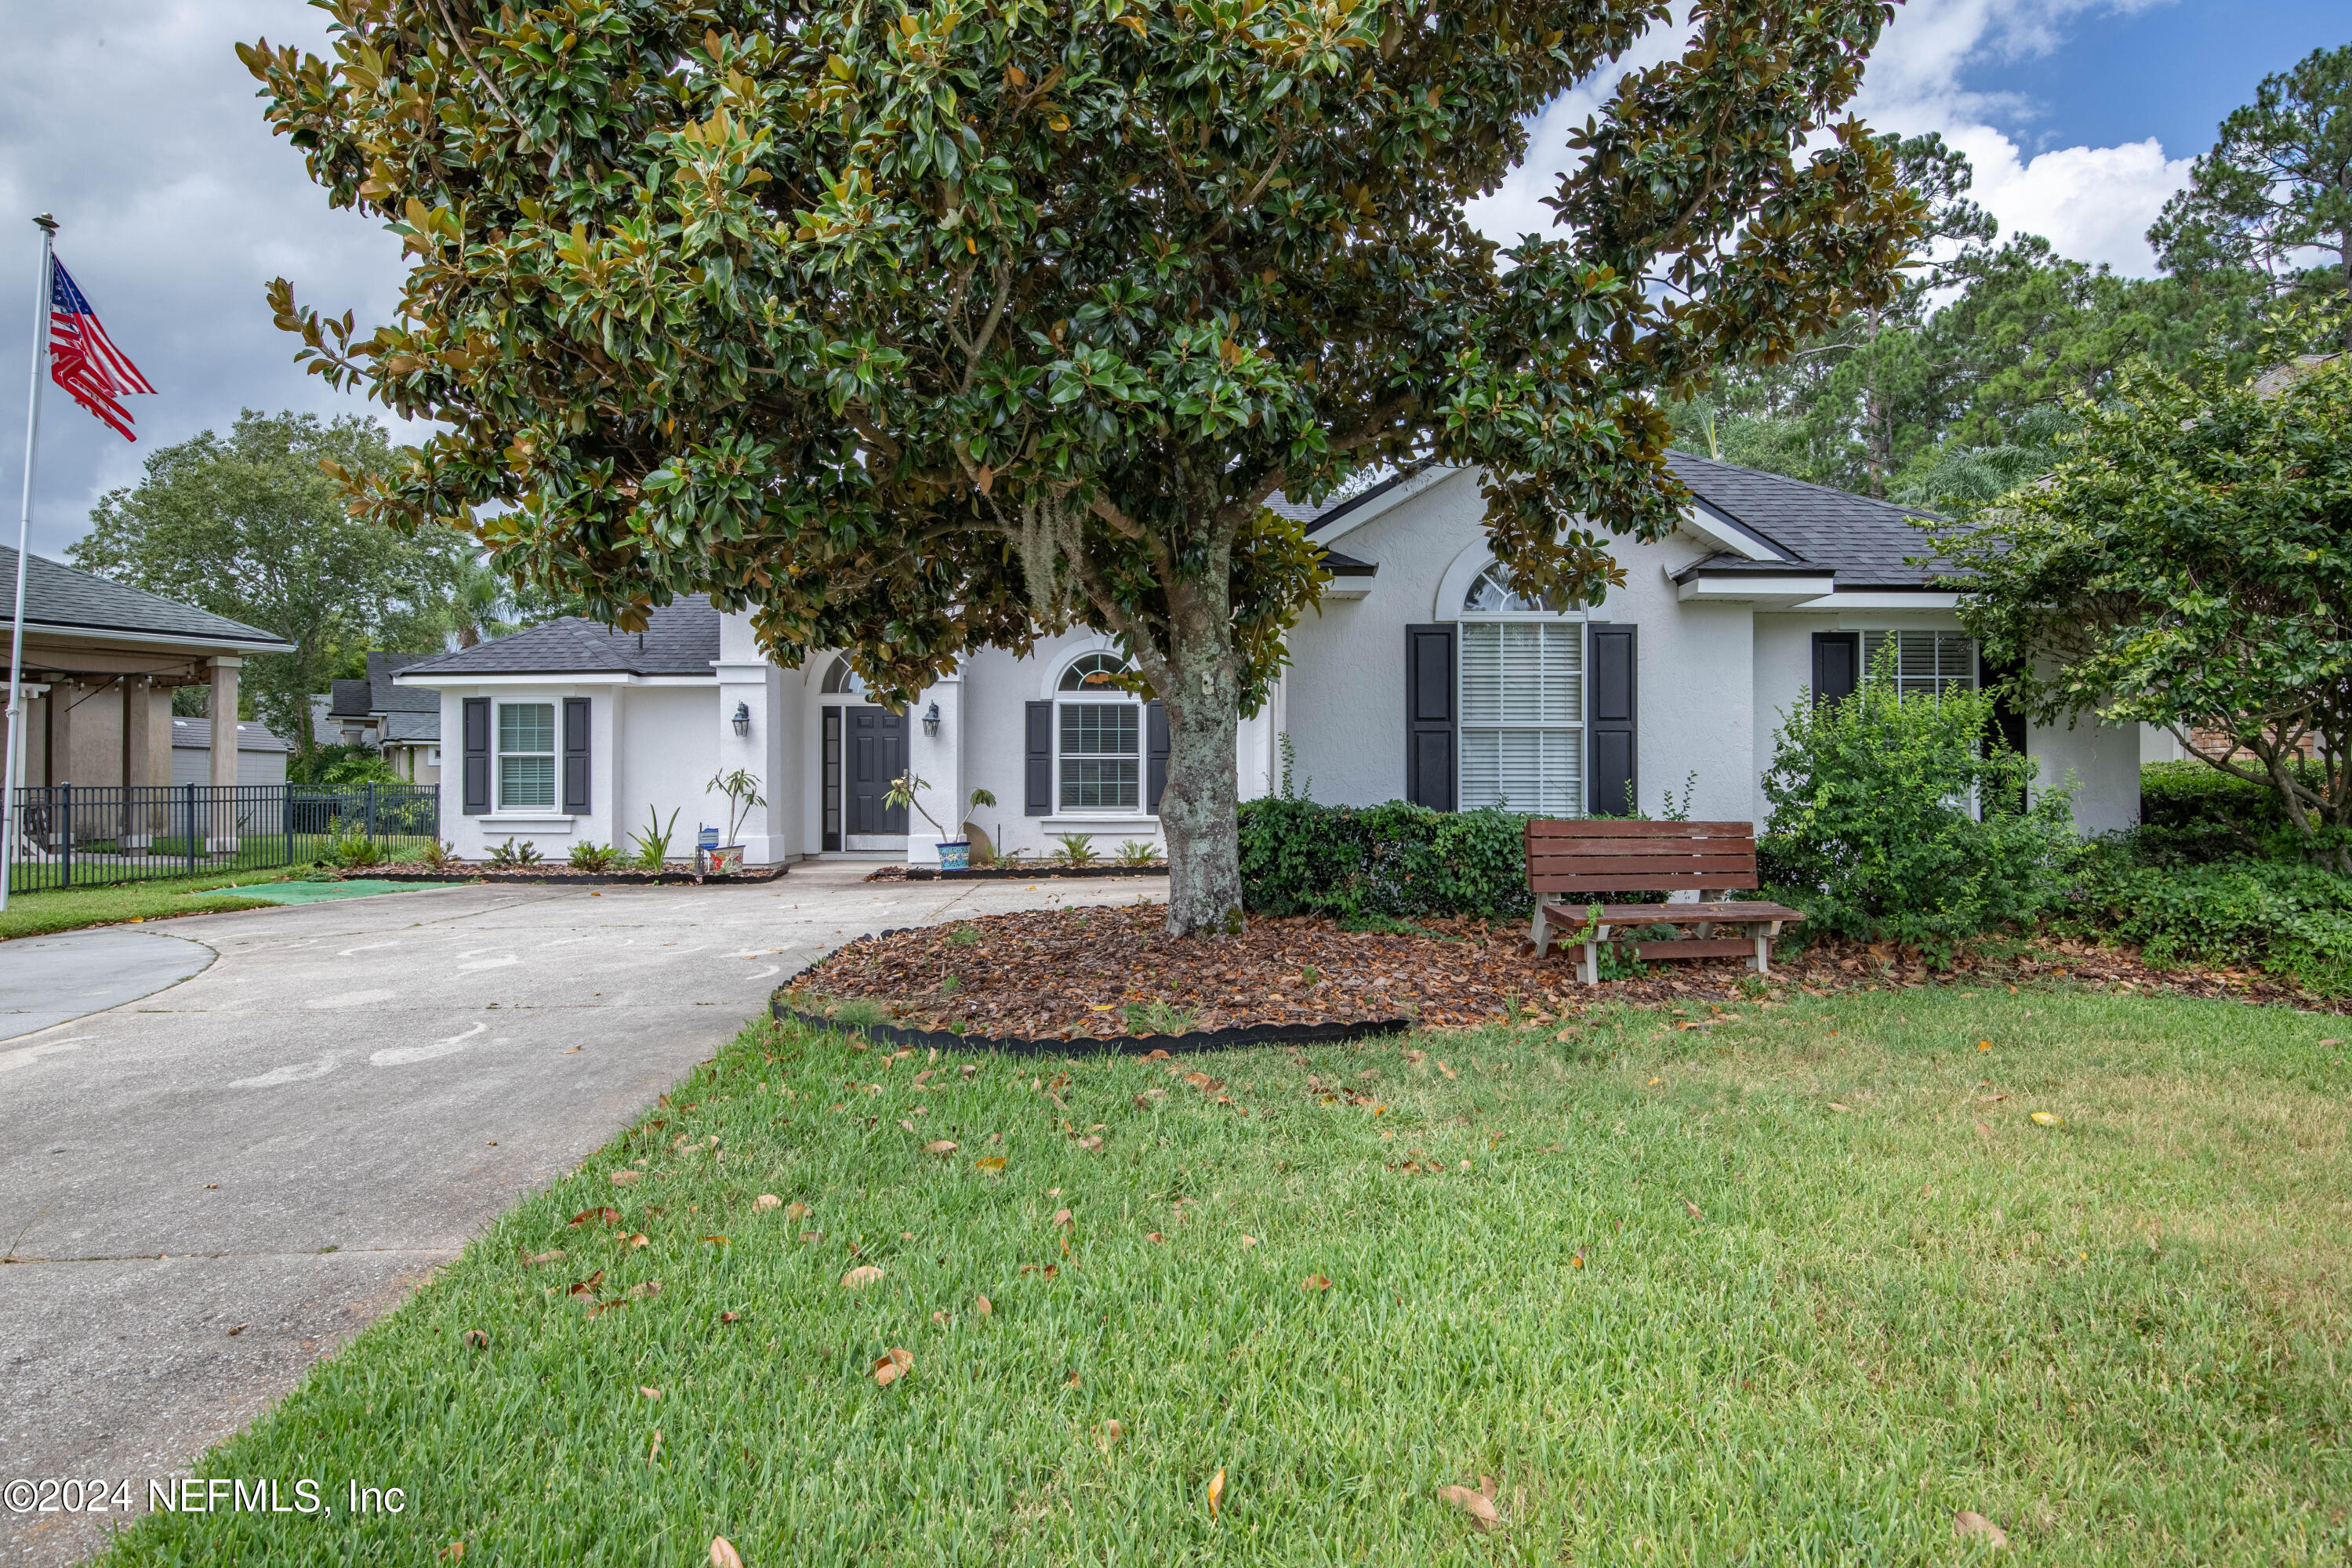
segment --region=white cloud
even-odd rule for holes
[[[1874,128],[1913,135],[1937,131],[1969,156],[1976,168],[1975,196],[2000,220],[2003,234],[2042,234],[2063,255],[2142,277],[2154,271],[2154,258],[2142,236],[2168,196],[2186,184],[2190,159],[2168,157],[2154,139],[2111,147],[2077,146],[2043,152],[2029,159],[2004,126],[2032,121],[2037,108],[2015,95],[1964,88],[1963,74],[1975,66],[2045,55],[2064,47],[2066,24],[2089,13],[2140,11],[2170,0],[1907,0],[1874,50],[1854,108]],[[1532,134],[1528,161],[1493,195],[1468,205],[1471,221],[1496,240],[1509,244],[1525,232],[1549,232],[1552,215],[1541,204],[1569,163],[1566,136],[1603,104],[1625,71],[1668,58],[1680,47],[1681,29],[1665,26],[1647,35],[1635,54],[1549,105]]]

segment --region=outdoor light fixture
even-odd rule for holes
[[[751,716],[747,702],[739,701],[731,720],[734,731],[740,737],[748,736],[751,726]]]
[[[923,730],[927,736],[937,738],[940,732],[941,724],[941,715],[937,702],[933,701],[929,705],[928,710],[922,720]]]

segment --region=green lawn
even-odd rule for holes
[[[1550,1028],[1206,1058],[1231,1107],[1140,1061],[1056,1063],[986,1059],[968,1088],[954,1067],[856,1054],[841,1037],[756,1026],[572,1179],[513,1209],[421,1295],[329,1363],[199,1473],[322,1480],[331,1514],[153,1517],[122,1538],[110,1563],[425,1563],[461,1540],[470,1563],[700,1564],[721,1532],[754,1568],[791,1563],[1953,1563],[1989,1554],[1952,1531],[1962,1509],[2007,1529],[2017,1559],[2055,1563],[2341,1563],[2352,1547],[2347,1284],[2352,1278],[2351,1071],[2326,1018],[2209,1002],[2004,990],[1880,992],[1748,1009],[1710,1029],[1636,1015],[1556,1037]],[[1439,1489],[1494,1477],[1504,1528],[1485,1535]],[[343,1517],[351,1479],[409,1489],[402,1516]],[[869,1369],[894,1347],[912,1353],[910,1373],[878,1387]],[[1382,1111],[1310,1089],[1307,1074],[1364,1090]],[[861,1291],[839,1281],[865,1263],[883,1273]],[[622,1224],[566,1220],[610,1204]]]
[[[49,891],[12,892],[7,910],[0,914],[0,941],[71,930],[88,926],[264,907],[267,901],[235,896],[194,897],[189,895],[235,883],[272,882],[296,873],[291,870],[263,871],[226,869],[193,878],[173,878],[105,887]]]

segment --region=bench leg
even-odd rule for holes
[[[1598,942],[1589,940],[1583,945],[1580,976],[1583,984],[1589,986],[1599,984]]]
[[[1548,953],[1549,933],[1548,922],[1540,899],[1538,899],[1532,922],[1531,938],[1535,950],[1535,957],[1539,962],[1545,959]]]
[[[1769,973],[1769,939],[1765,933],[1765,927],[1760,923],[1750,922],[1746,929],[1754,941],[1753,968],[1756,973],[1761,975]]]

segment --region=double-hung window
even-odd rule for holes
[[[1905,695],[1938,693],[1950,685],[1973,690],[1978,685],[1978,651],[1975,642],[1958,631],[1903,630],[1899,631],[1865,631],[1862,637],[1863,669],[1866,676],[1875,674],[1881,654],[1891,641],[1895,647],[1897,689]]]
[[[1457,802],[1463,810],[1496,805],[1557,817],[1584,815],[1584,611],[1554,611],[1517,593],[1499,564],[1475,579],[1465,598],[1460,626],[1460,757]]]
[[[1126,668],[1124,661],[1111,653],[1093,653],[1074,662],[1058,681],[1055,709],[1058,809],[1065,812],[1137,812],[1141,809],[1143,708],[1139,700],[1114,683]]]
[[[551,702],[499,703],[498,709],[498,804],[500,808],[551,809],[555,804],[556,755],[555,707]]]

